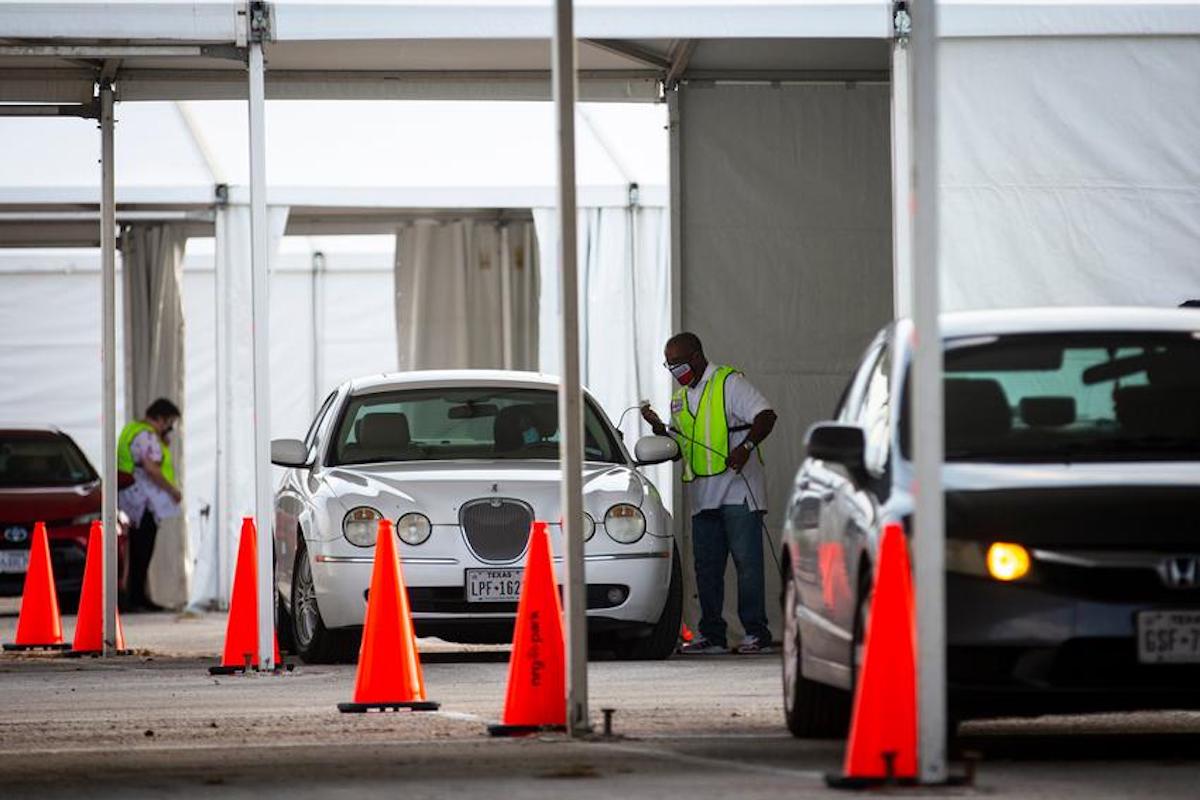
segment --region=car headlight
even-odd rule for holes
[[[947,539],[945,551],[945,569],[950,572],[993,579],[1006,582],[1018,580],[1027,576],[1032,566],[1031,556],[1026,548],[1019,544],[1003,542],[988,543],[953,539]]]
[[[397,534],[402,541],[409,545],[420,545],[428,539],[433,529],[429,519],[421,513],[409,512],[400,517],[396,524]]]
[[[605,527],[609,536],[617,542],[625,544],[631,544],[637,541],[644,535],[646,528],[645,517],[638,507],[628,504],[617,504],[610,508],[605,515]]]
[[[93,522],[101,520],[102,514],[99,512],[90,513],[81,515],[72,518],[71,523],[72,526],[89,525]]]
[[[382,514],[374,508],[368,507],[355,507],[345,517],[343,523],[343,532],[345,537],[351,544],[361,547],[375,546],[379,522],[382,518]]]
[[[590,540],[594,535],[596,527],[595,521],[590,515],[585,512],[583,516],[583,538],[585,542]]]
[[[994,579],[1007,582],[1017,580],[1025,576],[1030,570],[1031,561],[1029,553],[1022,545],[1014,543],[996,542],[989,547],[986,557],[988,572]]]

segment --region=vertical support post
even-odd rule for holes
[[[893,306],[895,319],[911,316],[913,246],[912,241],[912,221],[910,211],[912,154],[910,137],[911,109],[909,40],[907,34],[895,38],[892,47],[891,88],[891,118],[893,253]]]
[[[917,621],[919,753],[919,778],[926,784],[946,781],[946,668],[945,610],[943,458],[943,356],[939,320],[937,118],[937,33],[935,0],[913,0],[910,57],[912,103],[911,160],[912,257],[912,306],[916,340],[913,362],[913,432],[916,492],[915,496],[913,548]]]
[[[269,448],[270,425],[269,364],[269,230],[267,216],[265,152],[265,68],[262,42],[255,40],[249,46],[249,140],[250,174],[253,362],[255,513],[257,532],[257,597],[260,664],[263,670],[273,669],[274,619],[273,562],[273,505]]]
[[[231,385],[234,374],[231,343],[232,337],[230,314],[232,291],[230,287],[229,230],[229,210],[224,206],[228,196],[218,191],[215,230],[214,279],[215,283],[216,419],[216,452],[217,474],[215,510],[213,517],[215,522],[212,552],[215,576],[215,606],[220,609],[227,609],[231,588],[226,581],[228,550],[225,534],[231,524],[230,436],[231,414],[230,401]]]
[[[104,566],[102,577],[104,604],[103,654],[108,657],[115,653],[117,638],[118,561],[116,420],[116,286],[115,263],[116,241],[115,214],[114,113],[113,85],[109,80],[99,84],[101,145],[101,168],[100,237],[102,261],[102,460],[102,511]]]
[[[558,139],[558,190],[561,334],[561,373],[559,393],[559,414],[561,431],[560,460],[562,467],[561,504],[565,554],[564,594],[566,623],[567,703],[567,727],[571,736],[590,732],[587,683],[587,637],[584,547],[582,521],[583,416],[578,315],[577,232],[574,118],[576,89],[576,46],[573,29],[573,0],[556,0],[552,60],[552,75]]]

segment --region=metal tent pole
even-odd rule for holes
[[[118,564],[116,420],[116,286],[115,263],[116,241],[115,215],[114,122],[114,99],[112,82],[103,80],[99,85],[101,145],[101,168],[100,237],[102,260],[102,484],[102,511],[104,566],[102,578],[104,605],[103,655],[108,656],[115,654],[117,639]]]
[[[264,55],[262,41],[253,41],[249,48],[249,141],[250,175],[252,300],[254,431],[255,516],[257,531],[257,600],[260,667],[265,670],[273,668],[274,619],[273,570],[273,506],[269,449],[270,424],[268,259],[269,243],[266,196]]]
[[[913,546],[917,624],[919,752],[919,776],[923,783],[938,783],[946,781],[946,673],[943,473],[943,422],[942,351],[940,334],[937,235],[937,90],[936,57],[937,37],[935,0],[912,1],[912,28],[910,47],[912,118],[911,152],[912,222],[912,307],[916,341],[913,363],[913,438],[916,483]]]
[[[555,28],[552,51],[552,77],[558,136],[558,187],[561,337],[561,380],[559,394],[559,412],[561,436],[560,455],[562,470],[561,504],[565,554],[564,596],[566,621],[567,703],[567,725],[571,736],[590,732],[587,683],[587,638],[584,548],[582,525],[583,410],[579,352],[575,150],[574,120],[576,88],[576,60],[572,0],[555,0]]]

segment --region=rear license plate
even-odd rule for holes
[[[1200,610],[1192,611],[1154,611],[1142,612],[1137,615],[1138,645],[1139,662],[1144,663],[1200,663]]]
[[[17,550],[12,551],[0,551],[0,573],[24,573],[28,570],[29,556],[29,551]]]
[[[466,569],[466,578],[467,598],[468,602],[514,602],[519,600],[523,569]]]

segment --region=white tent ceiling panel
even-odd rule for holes
[[[1007,0],[941,0],[938,4],[938,32],[942,38],[983,37],[1149,36],[1200,35],[1200,5],[1193,0],[1055,0],[1040,2],[1013,2]]]
[[[245,3],[228,0],[204,0],[198,3],[187,0],[157,0],[153,2],[111,2],[107,0],[75,0],[71,2],[7,2],[0,5],[0,27],[6,38],[20,38],[94,41],[102,39],[131,40],[137,39],[198,42],[235,42],[244,23],[239,14],[245,7]]]

